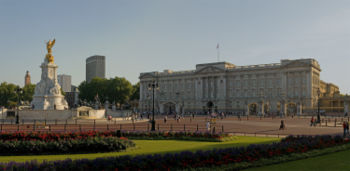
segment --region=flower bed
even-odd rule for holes
[[[251,145],[247,147],[207,150],[209,151],[200,151],[194,152],[186,151],[179,153],[172,153],[161,155],[157,155],[124,156],[105,158],[99,158],[92,160],[82,159],[73,161],[69,159],[68,160],[51,162],[36,163],[35,161],[23,164],[16,163],[0,164],[0,169],[4,170],[8,170],[36,168],[40,170],[104,170],[155,170],[182,169],[187,169],[205,167],[210,167],[223,166],[227,164],[240,163],[246,162],[251,163],[261,159],[272,158],[292,154],[308,152],[316,149],[320,149],[346,144],[350,141],[339,136],[318,136],[314,137],[308,136],[291,136],[284,139],[280,143],[267,144]]]
[[[56,133],[36,132],[26,133],[22,132],[10,133],[0,133],[0,140],[3,141],[28,141],[32,140],[47,141],[71,140],[82,139],[84,139],[96,137],[116,137],[116,134],[113,132],[104,132],[88,131],[86,132],[65,133]]]
[[[77,139],[71,139],[63,140],[65,139],[57,140],[46,141],[36,140],[14,140],[0,141],[0,155],[14,155],[43,154],[59,154],[82,153],[89,153],[104,152],[119,151],[127,149],[129,147],[133,147],[136,145],[132,141],[128,140],[123,140],[116,137],[89,137],[91,138]]]
[[[224,141],[225,139],[231,137],[227,134],[212,134],[205,132],[148,132],[142,131],[144,132],[136,131],[107,131],[103,132],[91,131],[86,132],[64,133],[42,133],[38,132],[26,133],[22,132],[10,133],[0,133],[0,140],[4,141],[23,140],[32,140],[51,141],[66,140],[85,139],[91,137],[125,137],[135,139],[170,139],[189,140],[212,141]]]
[[[79,153],[87,153],[104,152],[119,151],[124,150],[129,147],[134,147],[135,145],[133,142],[124,137],[119,138],[113,135],[109,132],[98,132],[88,131],[90,132],[74,133],[25,133],[21,132],[13,133],[0,133],[0,155],[16,155],[39,154],[56,154]]]

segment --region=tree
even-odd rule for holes
[[[28,84],[30,85],[25,85],[23,88],[23,93],[21,97],[22,100],[24,101],[31,102],[33,98],[34,93],[36,85],[34,84]]]
[[[132,94],[130,100],[137,100],[138,101],[140,97],[140,82],[139,82],[134,85],[133,86]]]
[[[115,101],[116,103],[123,104],[129,100],[133,90],[132,84],[127,80],[124,78],[115,77],[110,79],[95,78],[89,83],[85,82],[87,81],[82,82],[79,86],[79,92],[80,90],[79,98],[82,100],[90,101],[91,102],[95,101],[95,97],[98,93],[99,100],[100,98],[101,103],[103,103],[107,100],[111,102]]]
[[[129,100],[132,93],[133,88],[131,83],[127,80],[125,78],[115,77],[114,79],[110,79],[109,82],[107,91],[108,93],[108,99],[111,101],[115,101],[116,103],[123,104]]]
[[[19,86],[10,83],[4,82],[0,84],[0,106],[11,107],[15,104],[17,104],[18,99],[16,98],[18,97],[16,91]]]

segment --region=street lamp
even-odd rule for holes
[[[152,118],[151,125],[152,123],[151,131],[155,131],[155,118],[154,113],[155,115],[154,106],[154,95],[155,89],[159,89],[158,83],[157,82],[153,80],[153,82],[148,85],[148,89],[151,90],[152,90]]]
[[[320,89],[319,87],[317,91],[318,99],[318,108],[317,119],[317,123],[320,123]]]
[[[18,99],[17,108],[16,123],[17,124],[19,124],[19,113],[20,99],[20,94],[22,94],[22,89],[21,88],[17,88],[16,91]]]

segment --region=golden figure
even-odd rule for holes
[[[47,49],[48,53],[47,52],[46,59],[47,59],[49,63],[53,63],[54,61],[54,56],[52,54],[52,47],[53,47],[55,43],[55,39],[52,40],[54,41],[49,40],[46,44],[47,45]]]

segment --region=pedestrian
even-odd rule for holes
[[[210,123],[211,122],[207,121],[206,126],[208,132],[210,132]]]
[[[281,120],[281,122],[279,130],[284,130],[285,128],[284,120]]]
[[[314,118],[313,115],[310,121],[310,126],[313,126],[314,124]]]
[[[349,124],[346,120],[346,134],[349,135]]]
[[[167,116],[165,116],[164,119],[164,123],[168,122],[167,121]]]

